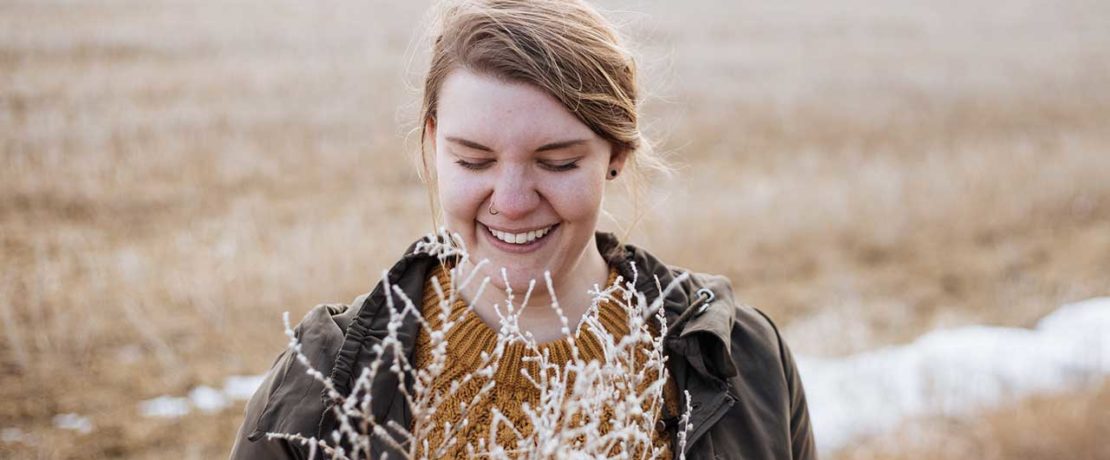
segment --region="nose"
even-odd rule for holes
[[[499,169],[490,198],[492,201],[494,210],[498,212],[498,215],[506,220],[513,220],[522,219],[537,208],[540,202],[540,196],[531,173],[526,168],[519,165],[506,165]],[[487,211],[490,203],[486,203]]]

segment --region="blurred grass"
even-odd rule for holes
[[[218,384],[228,373],[261,373],[284,343],[279,313],[298,317],[318,302],[348,300],[368,289],[401,251],[431,226],[424,193],[409,162],[421,55],[410,64],[406,51],[425,4],[376,1],[89,1],[0,3],[0,324],[0,427],[20,427],[33,441],[0,444],[0,457],[224,457],[240,418],[239,408],[173,422],[137,419],[136,401],[162,394],[182,394],[196,384]],[[934,1],[895,5],[875,1],[740,3],[703,0],[683,3],[605,2],[639,48],[645,73],[647,128],[682,170],[677,180],[656,183],[654,209],[632,238],[675,264],[730,276],[739,297],[772,313],[799,353],[837,355],[910,339],[937,326],[977,323],[1026,326],[1061,303],[1110,292],[1110,86],[1110,4],[1093,1]],[[986,414],[982,423],[995,430],[975,441],[1021,456],[1026,426]],[[96,434],[84,436],[51,428],[52,415],[67,411],[92,416]],[[1075,416],[1032,401],[1039,419],[1089,420],[1094,414]],[[618,189],[607,205],[620,220],[632,214]],[[1063,441],[1043,455],[1072,457]],[[1097,430],[1096,423],[1073,423],[1077,430]]]

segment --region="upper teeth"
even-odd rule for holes
[[[508,243],[519,244],[523,244],[531,242],[546,235],[554,226],[550,226],[542,229],[523,233],[514,234],[500,231],[490,228],[490,232],[497,238]]]

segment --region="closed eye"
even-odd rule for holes
[[[568,163],[555,165],[556,164],[541,163],[542,167],[551,171],[558,172],[567,171],[572,170],[578,168],[578,160],[576,160]]]
[[[495,160],[488,160],[488,161],[473,163],[475,162],[468,162],[464,160],[460,159],[455,162],[464,168],[474,170],[479,170],[484,169],[490,164]]]
[[[577,160],[563,164],[552,164],[540,162],[541,167],[550,171],[557,172],[569,171],[578,168],[578,160]],[[469,162],[465,160],[459,159],[455,161],[455,163],[466,169],[475,170],[482,170],[486,168],[496,160],[489,160],[481,162]]]

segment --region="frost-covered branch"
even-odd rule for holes
[[[485,260],[476,264],[469,274],[461,271],[470,259],[461,237],[441,228],[438,234],[428,234],[414,249],[445,260],[455,258],[459,263],[448,271],[450,280],[432,280],[436,305],[417,305],[382,273],[389,316],[385,336],[371,348],[376,358],[362,370],[348,395],[340,394],[328,377],[314,368],[285,315],[285,330],[290,339],[289,348],[311,377],[323,384],[338,426],[328,441],[284,432],[267,435],[308,447],[311,456],[347,459],[370,458],[371,446],[379,443],[409,458],[436,458],[464,452],[472,457],[519,458],[661,458],[670,451],[670,436],[676,436],[679,459],[690,427],[688,394],[678,432],[660,435],[655,431],[663,412],[668,376],[662,337],[668,332],[661,300],[688,275],[682,274],[664,288],[655,280],[661,294],[649,303],[645,295],[635,290],[637,273],[634,264],[632,281],[619,276],[613,285],[591,289],[592,303],[580,322],[572,327],[558,302],[550,272],[543,277],[570,351],[569,360],[557,360],[526,331],[522,330],[518,320],[536,285],[533,279],[520,306],[515,305],[513,292],[507,288],[505,306],[493,305],[500,324],[493,351],[480,353],[477,369],[446,385],[439,380],[449,367],[450,333],[462,321],[457,310],[462,289],[471,285]],[[520,373],[539,397],[532,403],[523,400],[516,420],[493,406],[484,435],[473,441],[464,438],[472,429],[475,408],[498,391],[496,378],[508,346],[521,342],[526,351]],[[374,419],[372,385],[382,372],[397,376],[397,391],[412,415],[410,426]],[[427,358],[419,365],[409,361],[398,333],[405,321],[416,321],[425,333]],[[461,315],[474,315],[473,307],[490,281],[485,276]],[[618,313],[623,323],[615,329],[601,320],[602,306]],[[460,389],[477,384],[477,393],[448,408],[449,401],[457,401]],[[587,358],[581,347],[585,340],[601,350],[600,356]],[[441,423],[443,414],[458,414],[455,423]],[[452,288],[447,293],[441,287],[441,281]]]

